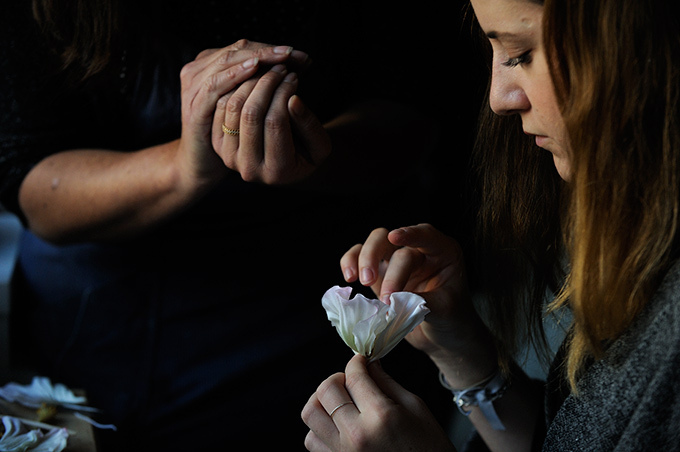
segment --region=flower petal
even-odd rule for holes
[[[390,351],[408,334],[419,324],[423,321],[425,317],[430,311],[426,306],[425,300],[418,295],[408,292],[397,292],[390,295],[389,319],[387,328],[377,337],[374,349],[370,361],[377,360],[383,357]]]
[[[57,384],[53,386],[49,378],[36,376],[33,377],[31,385],[26,386],[11,382],[0,388],[0,396],[10,402],[17,402],[28,407],[37,408],[43,403],[47,403],[55,405],[77,405],[85,402],[86,398],[74,396],[74,393],[65,386],[61,384]]]
[[[345,343],[357,353],[364,355],[371,361],[379,359],[384,356],[396,346],[398,342],[418,325],[429,311],[423,298],[413,293],[403,292],[392,294],[390,298],[391,302],[389,306],[376,299],[369,299],[359,293],[350,299],[351,288],[334,286],[325,293],[322,299],[322,305],[326,310],[327,316]]]
[[[56,428],[51,430],[43,436],[40,443],[29,450],[29,452],[61,452],[66,448],[68,440],[68,434],[66,429],[60,428]]]
[[[47,433],[43,433],[40,429],[34,429],[30,430],[26,429],[19,419],[14,418],[7,416],[3,416],[2,421],[5,432],[0,439],[0,451],[15,452],[23,451],[30,452],[61,452],[66,448],[68,436],[67,430],[60,428],[51,429]]]
[[[359,293],[350,300],[351,287],[344,287],[334,286],[325,293],[322,299],[322,305],[326,310],[327,316],[345,343],[357,353],[364,354],[370,353],[377,333],[383,330],[387,324],[384,313],[386,306],[377,300],[370,300]]]
[[[387,306],[377,300],[368,299],[359,294],[354,300],[358,306],[371,306],[373,313],[370,317],[358,320],[355,324],[352,331],[354,337],[355,349],[356,352],[365,356],[371,356],[377,336],[388,326],[387,315]],[[360,307],[358,311],[364,310]]]

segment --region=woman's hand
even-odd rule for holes
[[[359,280],[363,285],[368,286],[386,303],[392,292],[405,291],[418,293],[425,299],[431,312],[406,338],[416,349],[426,352],[439,368],[443,370],[449,383],[458,387],[465,387],[491,374],[497,368],[497,356],[491,335],[474,308],[468,288],[463,253],[456,241],[426,223],[394,230],[390,232],[383,228],[372,231],[365,243],[353,246],[341,259],[341,268],[348,282]]]
[[[349,361],[345,373],[335,374],[323,382],[309,400],[302,412],[303,421],[310,429],[305,441],[306,448],[311,451],[391,451],[396,452],[413,450],[442,452],[455,450],[448,437],[421,399],[406,390],[383,371],[379,363],[373,363],[367,367],[365,357],[357,355]]]
[[[259,68],[275,66],[284,63],[294,67],[304,66],[308,55],[286,46],[273,46],[242,40],[223,49],[211,49],[201,52],[194,61],[186,65],[182,70],[180,75],[182,87],[182,133],[179,145],[178,166],[180,173],[189,184],[208,185],[220,179],[226,172],[225,164],[215,151],[212,140],[214,117],[223,113],[223,102],[218,113],[218,104],[221,99],[249,80],[247,86],[257,81]],[[264,78],[270,78],[271,70]]]
[[[228,94],[219,99],[212,127],[212,141],[214,148],[228,167],[238,172],[244,180],[274,184],[296,182],[308,177],[331,152],[330,137],[318,119],[295,94],[299,81],[296,73],[284,64],[278,64],[260,78],[250,79]],[[223,126],[230,130],[239,130],[238,134],[228,133],[223,130]]]
[[[418,327],[408,338],[413,345],[426,352],[438,344],[439,340],[436,336],[438,330],[448,330],[473,313],[467,285],[463,255],[459,245],[453,240],[426,223],[414,226],[397,229],[390,232],[383,228],[373,230],[364,244],[354,245],[341,259],[341,268],[347,282],[359,281],[366,286],[370,286],[383,302],[387,302],[391,293],[399,291],[417,292],[425,298],[431,311],[422,328]]]

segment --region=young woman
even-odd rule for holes
[[[457,243],[427,224],[392,230],[378,229],[342,257],[341,265],[346,281],[361,281],[383,299],[393,291],[406,290],[423,294],[432,312],[407,340],[428,355],[441,370],[441,382],[453,392],[458,406],[468,413],[485,446],[492,451],[680,450],[680,400],[676,384],[680,375],[680,267],[677,262],[680,145],[679,112],[680,39],[678,15],[669,1],[555,0],[471,0],[476,19],[493,52],[488,103],[496,117],[482,119],[478,163],[483,196],[479,218],[481,279],[486,293],[488,317],[484,323],[472,305],[463,255]],[[348,363],[346,371],[324,380],[301,413],[310,430],[305,444],[311,451],[454,450],[446,435],[420,400],[359,355]],[[529,380],[511,361],[518,344],[527,338],[540,345],[542,313],[567,308],[574,319],[545,384]],[[544,304],[547,289],[554,293],[554,302]]]

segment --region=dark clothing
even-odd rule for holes
[[[369,205],[345,196],[245,183],[236,174],[182,215],[142,236],[120,243],[54,246],[25,231],[13,286],[13,329],[23,357],[57,382],[86,389],[91,404],[104,410],[101,421],[116,423],[121,433],[102,442],[102,450],[227,450],[246,441],[251,451],[302,445],[306,430],[299,417],[300,409],[322,380],[342,368],[351,355],[327,321],[319,300],[326,289],[339,281],[338,258],[375,226],[399,226],[422,220],[393,214],[408,211],[408,201],[397,186],[391,203],[375,199]],[[25,2],[6,2],[0,17],[0,203],[23,219],[17,199],[20,184],[30,169],[45,157],[65,149],[96,148],[129,151],[175,139],[180,135],[179,70],[202,49],[226,46],[241,38],[270,43],[291,45],[310,54],[314,62],[309,72],[301,75],[301,97],[325,121],[355,102],[372,96],[403,100],[423,94],[414,89],[406,91],[400,81],[413,74],[392,68],[378,58],[369,46],[389,41],[390,26],[363,27],[375,16],[358,14],[363,2],[226,2],[194,1],[132,2],[139,20],[126,26],[110,68],[78,87],[59,71],[59,62],[46,46]]]

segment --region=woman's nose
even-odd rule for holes
[[[500,63],[494,63],[494,68],[492,72],[492,77],[489,98],[491,108],[497,115],[508,115],[522,112],[530,108],[531,105],[525,92],[517,82],[516,78],[510,72],[512,68],[505,67]]]

